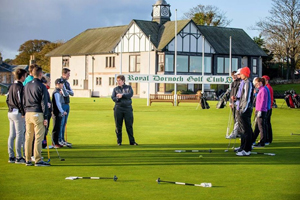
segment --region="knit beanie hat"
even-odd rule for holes
[[[242,74],[249,78],[250,74],[250,69],[248,67],[244,67],[243,69],[242,67],[240,74]]]

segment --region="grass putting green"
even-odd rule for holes
[[[0,123],[1,129],[0,152],[0,199],[51,199],[55,198],[64,199],[161,199],[197,199],[216,200],[247,199],[300,200],[300,135],[291,135],[291,133],[300,133],[299,119],[300,109],[290,109],[285,104],[280,108],[273,109],[272,121],[274,138],[273,144],[262,149],[255,149],[256,152],[275,153],[276,157],[260,154],[247,157],[237,157],[231,149],[225,153],[229,140],[225,139],[225,135],[228,122],[229,108],[215,109],[216,101],[209,101],[211,108],[208,110],[196,109],[197,103],[182,103],[177,107],[173,107],[171,103],[153,103],[151,107],[146,107],[146,99],[133,99],[134,119],[134,133],[138,146],[130,146],[125,128],[123,128],[123,146],[117,146],[114,130],[113,108],[114,104],[110,98],[71,98],[71,109],[67,129],[67,138],[74,146],[70,149],[65,147],[58,150],[61,156],[66,161],[60,161],[54,149],[50,149],[51,167],[35,167],[8,163],[7,142],[9,127],[5,97],[0,96]],[[209,188],[178,185],[166,183],[157,184],[156,178],[167,181],[183,182],[196,184],[205,183],[212,183],[213,187]],[[110,180],[88,180],[84,179],[72,180],[64,180],[68,176],[91,177],[113,177],[115,174],[118,178],[117,182]],[[209,150],[213,152],[194,152],[176,153],[175,150]],[[42,155],[47,159],[47,150],[43,149]],[[284,100],[278,99],[276,104],[281,105]],[[238,139],[235,146],[240,145]]]

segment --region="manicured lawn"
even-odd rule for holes
[[[185,199],[228,200],[238,199],[300,200],[300,135],[291,136],[291,132],[300,134],[299,118],[300,109],[290,109],[284,103],[282,108],[273,109],[272,123],[275,141],[269,146],[254,151],[259,152],[275,153],[277,156],[253,155],[246,157],[237,157],[232,150],[225,152],[229,141],[225,139],[225,135],[228,122],[229,109],[215,109],[216,102],[208,101],[212,109],[206,110],[196,109],[197,103],[183,103],[174,108],[171,103],[153,103],[151,107],[146,107],[146,99],[133,99],[134,117],[134,134],[139,146],[129,146],[125,127],[123,138],[123,146],[117,146],[114,130],[113,110],[113,103],[110,98],[71,98],[71,111],[67,128],[67,135],[68,141],[73,143],[73,149],[64,148],[58,150],[64,161],[60,161],[54,149],[50,150],[52,167],[30,167],[8,163],[7,145],[8,129],[7,109],[4,96],[0,96],[0,125],[1,129],[0,152],[0,199],[123,199],[173,199],[181,200]],[[162,180],[193,183],[211,182],[214,187],[208,188],[177,185],[165,183],[157,184],[156,180],[159,176]],[[92,176],[113,177],[116,174],[119,181],[107,180],[64,180],[69,176]],[[212,153],[205,152],[199,153],[174,153],[180,149],[198,149],[205,150],[212,149]],[[47,151],[43,150],[42,154],[47,161]],[[283,99],[278,99],[277,104],[282,105]],[[237,140],[235,147],[241,141]]]
[[[279,91],[295,90],[297,94],[300,94],[300,85],[299,83],[297,84],[287,84],[275,85],[273,86],[272,84],[273,89]]]

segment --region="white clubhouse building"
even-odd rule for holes
[[[62,68],[67,67],[71,70],[71,76],[69,82],[77,97],[106,96],[110,96],[113,88],[116,86],[115,81],[115,74],[134,75],[150,74],[153,75],[174,75],[175,55],[175,21],[170,20],[171,15],[170,6],[165,0],[159,0],[153,5],[152,12],[152,21],[138,20],[132,20],[129,25],[122,26],[104,27],[86,30],[51,52],[47,56],[51,57],[51,78],[54,80],[61,76]],[[231,57],[232,71],[245,66],[250,68],[252,77],[262,75],[262,56],[267,56],[246,33],[242,29],[206,26],[201,26],[197,25],[191,20],[179,20],[177,23],[177,66],[176,75],[183,75],[202,76],[202,58],[204,55],[204,75],[209,76],[229,76],[230,40],[231,36]],[[171,93],[174,88],[174,83],[150,83],[150,94],[161,93],[159,94]],[[147,97],[147,89],[148,83],[132,82],[126,82],[132,86],[135,96],[143,98]],[[202,83],[184,83],[179,85],[177,90],[193,92],[196,93],[198,89],[202,89]],[[226,89],[229,85],[210,85],[205,83],[205,89]],[[52,82],[51,88],[54,88],[54,81]]]

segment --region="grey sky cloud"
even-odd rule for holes
[[[14,59],[18,52],[19,46],[28,40],[37,39],[42,39],[54,42],[60,40],[66,41],[74,37],[87,29],[92,28],[111,26],[124,25],[129,24],[132,19],[151,20],[152,5],[158,0],[0,0],[0,51],[4,59],[9,58]],[[225,12],[227,17],[234,20],[230,27],[245,28],[255,24],[254,18],[251,22],[247,21],[251,19],[250,15],[246,16],[252,4],[258,9],[255,2],[262,2],[259,0],[253,0],[245,7],[236,3],[239,0],[232,0],[228,1],[220,0],[211,0],[210,5],[215,5]],[[182,18],[184,12],[187,12],[191,8],[201,3],[197,0],[182,1],[176,0],[166,0],[171,5],[172,19],[174,21],[174,9],[178,8],[178,19]],[[242,20],[241,24],[234,23]],[[264,2],[269,2],[272,0],[264,0]],[[256,9],[255,13],[260,12]]]

